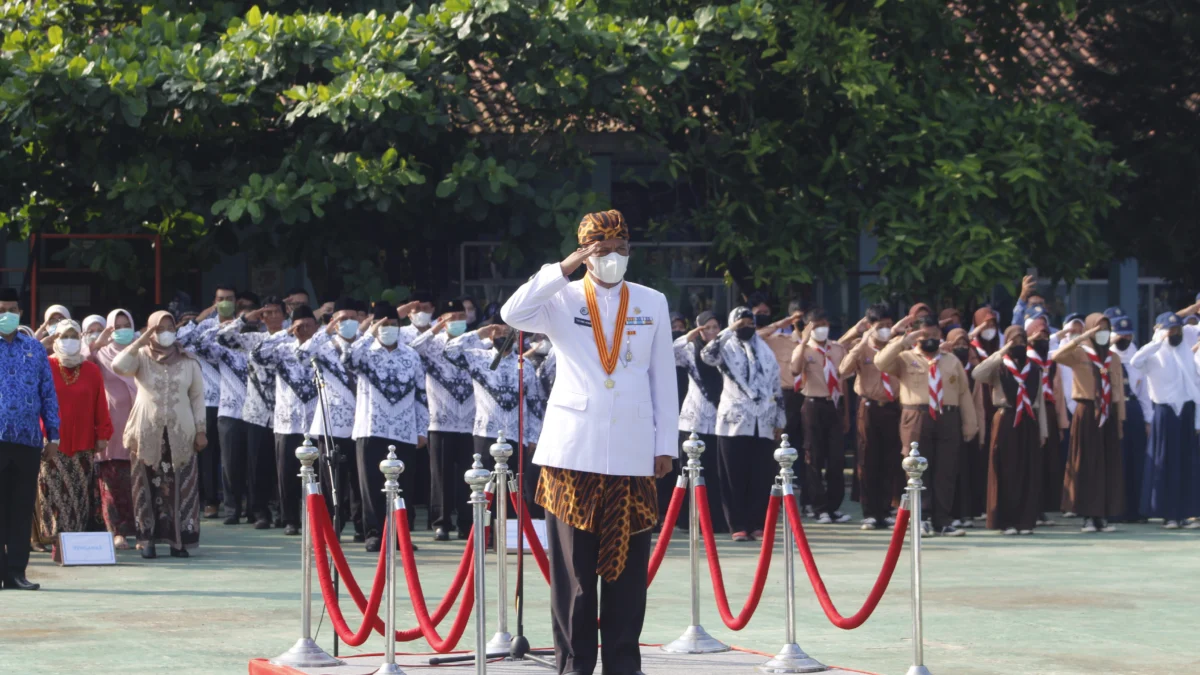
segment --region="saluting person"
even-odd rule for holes
[[[682,368],[688,373],[689,383],[679,416],[680,446],[694,431],[708,449],[700,458],[708,489],[708,503],[713,522],[713,532],[728,532],[724,509],[717,451],[716,424],[718,406],[722,395],[724,378],[718,368],[705,363],[701,355],[704,347],[715,340],[721,329],[720,324],[713,312],[705,310],[696,317],[696,327],[674,340],[673,347],[677,367]],[[681,454],[680,461],[686,463],[688,458]],[[684,500],[690,499],[690,491]],[[687,527],[689,523],[683,522],[682,526]]]
[[[639,639],[645,615],[647,570],[650,550],[650,532],[657,519],[655,478],[668,474],[677,451],[678,397],[668,304],[663,293],[622,280],[629,258],[629,229],[618,210],[585,215],[578,232],[579,249],[560,263],[547,265],[509,299],[501,311],[505,322],[522,331],[545,334],[554,343],[558,371],[547,409],[543,435],[533,461],[542,466],[536,501],[546,509],[554,641],[559,673],[592,674],[597,664],[597,615],[602,638],[604,672],[637,674],[641,669]],[[577,283],[568,279],[582,265],[588,266],[585,278]],[[597,577],[602,589],[597,602]]]
[[[1133,341],[1133,324],[1120,308],[1111,308],[1105,312],[1112,322],[1115,339],[1113,349],[1121,358],[1125,383],[1126,417],[1123,426],[1122,449],[1126,502],[1126,510],[1121,520],[1128,522],[1146,522],[1147,518],[1142,511],[1142,490],[1153,416],[1153,407],[1146,377],[1143,371],[1132,362],[1139,348]],[[1190,352],[1187,358],[1190,364]]]

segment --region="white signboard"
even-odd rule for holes
[[[507,520],[507,544],[509,552],[515,554],[517,551],[517,535],[518,521],[514,520]],[[546,521],[535,519],[532,522],[533,528],[544,548],[546,544]],[[524,544],[524,550],[529,553],[532,549],[529,539],[525,539]]]
[[[69,533],[65,532],[59,534],[59,545],[64,566],[89,565],[111,565],[116,564],[115,553],[112,536],[106,532],[77,532]]]

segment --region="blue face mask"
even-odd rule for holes
[[[339,322],[338,328],[338,332],[341,337],[348,340],[356,337],[359,329],[359,322],[352,319],[344,319]]]
[[[51,323],[47,328],[47,335],[54,335],[56,332],[58,324],[56,323]]]
[[[448,322],[447,327],[448,334],[452,337],[456,337],[461,335],[466,332],[467,326],[467,321],[463,320],[456,321],[452,321]]]
[[[8,312],[0,314],[0,334],[9,335],[18,329],[19,321],[19,315],[11,312]]]
[[[112,338],[115,343],[119,345],[127,345],[133,342],[135,338],[135,331],[131,328],[121,328],[113,331]]]

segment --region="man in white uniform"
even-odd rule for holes
[[[504,322],[527,333],[542,333],[552,341],[557,357],[557,372],[534,462],[542,467],[535,501],[545,508],[551,573],[553,633],[559,674],[591,675],[597,664],[597,615],[603,646],[603,673],[615,675],[640,674],[639,640],[644,618],[651,529],[657,519],[655,478],[668,474],[677,451],[678,398],[668,305],[664,294],[623,280],[629,252],[629,229],[618,210],[585,215],[577,233],[581,248],[560,263],[546,265],[508,300],[501,311]],[[583,281],[571,282],[568,277],[584,263],[588,269]],[[599,604],[597,600],[597,576],[600,580]]]

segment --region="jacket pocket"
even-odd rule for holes
[[[550,398],[549,403],[555,405],[579,411],[585,411],[587,408],[588,399],[587,395],[566,391],[555,391]]]

